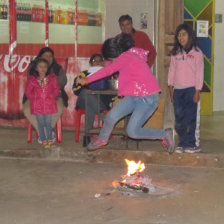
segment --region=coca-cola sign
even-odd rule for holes
[[[31,56],[27,56],[13,55],[12,56],[8,55],[0,55],[0,60],[3,56],[4,58],[4,63],[3,61],[4,70],[7,72],[11,72],[17,69],[18,72],[21,73],[25,72],[27,69],[30,63],[30,61],[35,57]]]
[[[27,80],[27,70],[29,66],[30,61],[34,59],[34,56],[26,55],[12,55],[11,57],[8,55],[0,55],[0,125],[8,125],[25,126],[27,122],[24,118],[23,109],[23,105],[22,101]],[[69,58],[69,62],[67,68],[67,85],[65,86],[65,90],[69,97],[69,103],[68,107],[64,109],[62,120],[63,127],[69,127],[74,128],[74,118],[76,101],[77,97],[73,94],[72,89],[73,84],[75,77],[80,71],[85,69],[88,65],[88,59]],[[56,58],[57,62],[65,68],[65,58]],[[84,124],[84,116],[81,123]]]
[[[22,100],[26,83],[27,77],[27,69],[30,63],[34,56],[6,55],[0,55],[0,118],[8,119],[9,120],[13,120],[17,119],[24,118],[23,111],[23,107]]]

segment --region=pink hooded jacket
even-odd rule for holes
[[[118,71],[119,71],[118,90],[118,96],[145,96],[153,94],[161,91],[161,90],[155,77],[151,71],[147,63],[147,59],[148,51],[138,48],[134,47],[123,53],[117,58],[115,60],[113,63],[109,63],[103,68],[89,77],[87,77],[87,82],[90,83],[108,76]]]
[[[172,55],[171,58],[170,66],[168,76],[168,85],[171,86],[193,87],[194,86],[196,90],[201,90],[202,86],[203,86],[204,72],[204,64],[203,55],[200,49],[196,50],[197,49],[192,49],[189,53],[184,52],[182,53],[180,52],[175,55]]]
[[[28,79],[25,92],[26,95],[30,101],[31,107],[31,114],[50,114],[57,113],[57,109],[56,98],[59,94],[59,88],[58,81],[56,75],[52,73],[47,76],[46,75],[45,87],[42,86],[39,80],[39,77],[36,77],[32,75],[29,76]]]

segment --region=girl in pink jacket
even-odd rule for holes
[[[59,87],[56,75],[52,73],[53,74],[47,74],[48,67],[48,63],[45,59],[41,58],[36,58],[34,67],[31,70],[28,79],[25,92],[26,95],[30,101],[31,105],[31,114],[35,114],[38,124],[38,131],[44,148],[51,148],[53,145],[52,139],[52,135],[51,118],[52,114],[57,113],[57,108],[56,99],[59,94]],[[46,128],[46,133],[45,131]]]
[[[144,124],[157,108],[159,93],[161,90],[155,77],[147,64],[147,56],[149,52],[139,48],[134,48],[134,42],[131,36],[127,34],[123,34],[105,41],[102,48],[102,53],[105,59],[109,61],[106,66],[89,77],[85,78],[77,79],[77,84],[86,85],[99,79],[109,76],[114,73],[119,71],[118,90],[118,96],[124,97],[107,115],[99,136],[95,141],[90,142],[86,149],[93,151],[107,144],[112,130],[115,124],[122,118],[127,115],[132,114],[131,116],[126,130],[128,135],[132,138],[139,139],[163,139],[163,140],[167,147],[169,152],[172,152],[174,147],[173,141],[172,130],[163,130],[159,129],[143,128]]]
[[[197,115],[197,111],[198,103],[200,99],[200,91],[202,87],[203,83],[204,68],[203,55],[201,51],[198,47],[196,38],[195,34],[193,30],[189,25],[185,24],[180,24],[177,28],[175,36],[175,44],[173,49],[171,53],[171,59],[168,77],[168,83],[170,92],[171,100],[174,104],[175,122],[175,128],[179,138],[179,142],[177,147],[175,151],[178,153],[186,152],[191,153],[200,152],[200,146],[196,144],[196,133]]]

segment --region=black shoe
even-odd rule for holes
[[[83,147],[86,147],[90,142],[90,136],[83,136]]]

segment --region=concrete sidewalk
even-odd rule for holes
[[[35,138],[33,138],[33,144],[27,144],[26,140],[27,136],[26,129],[10,127],[0,127],[0,157],[12,157],[52,159],[57,159],[81,161],[112,162],[123,163],[124,158],[139,160],[139,159],[148,164],[174,165],[181,166],[210,167],[224,167],[224,141],[223,137],[224,131],[224,112],[216,113],[212,116],[201,116],[201,144],[202,152],[193,154],[177,154],[175,153],[171,155],[164,151],[160,141],[139,141],[139,149],[136,149],[136,141],[130,140],[127,147],[126,142],[119,137],[115,137],[111,139],[109,145],[104,148],[92,153],[88,153],[86,149],[82,147],[82,136],[80,136],[80,141],[78,144],[74,142],[75,135],[74,131],[63,131],[63,142],[52,150],[44,150],[41,145],[38,144]]]
[[[117,190],[112,187],[112,182],[119,179],[126,171],[125,163],[120,164],[106,163],[73,162],[58,160],[24,159],[0,158],[0,177],[1,181],[0,190],[0,224],[97,224],[212,224],[223,224],[224,216],[223,209],[224,203],[223,199],[224,195],[224,169],[206,168],[177,167],[171,166],[147,165],[143,175],[148,175],[152,180],[153,185],[161,189],[154,193],[148,194],[131,190]]]

